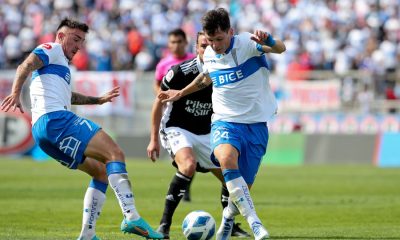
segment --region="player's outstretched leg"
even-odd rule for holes
[[[240,227],[240,223],[235,223],[234,221],[232,229],[231,236],[241,238],[248,238],[252,236]],[[228,205],[229,197],[229,192],[226,186],[222,185],[221,188],[221,204],[224,210]],[[231,205],[236,209],[232,211],[234,211],[238,213],[234,215],[240,214],[239,213],[236,207],[231,203]]]
[[[106,170],[108,177],[109,183],[115,193],[124,216],[124,218],[121,224],[121,230],[125,233],[131,233],[139,235],[144,237],[148,239],[162,239],[163,235],[154,231],[146,221],[142,218],[140,216],[135,206],[134,197],[124,162],[113,161],[106,164]]]
[[[175,211],[185,192],[191,184],[192,178],[189,177],[178,171],[173,178],[171,182],[166,196],[163,214],[162,218],[160,222],[160,226],[158,227],[157,232],[163,233],[165,239],[169,239],[170,226],[172,222],[172,218]]]
[[[85,194],[84,201],[83,212],[82,225],[82,229],[78,240],[100,240],[95,233],[96,222],[101,212],[104,203],[106,199],[106,195],[105,195],[108,183],[104,183],[95,179],[92,179],[87,190]]]
[[[262,224],[256,213],[255,209],[247,184],[241,175],[238,169],[227,169],[223,171],[224,178],[232,201],[238,209],[241,215],[244,216],[252,230],[254,236],[256,240],[260,240],[269,238],[268,232]]]

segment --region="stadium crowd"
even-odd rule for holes
[[[344,74],[351,70],[360,70],[368,72],[377,79],[384,79],[398,68],[400,60],[400,0],[292,0],[288,1],[278,0],[154,0],[150,1],[128,0],[0,0],[0,69],[14,68],[37,44],[54,40],[53,32],[58,22],[64,17],[69,16],[88,23],[91,29],[86,41],[86,48],[78,53],[73,62],[78,70],[108,71],[113,70],[153,70],[158,60],[166,54],[167,34],[171,30],[180,26],[188,35],[193,47],[195,36],[200,27],[200,19],[207,10],[220,6],[230,10],[232,24],[237,31],[252,31],[257,28],[266,29],[278,38],[283,39],[288,49],[283,56],[271,56],[271,64],[276,74],[292,80],[309,79],[308,70],[333,70],[338,74]],[[366,84],[372,79],[365,78]]]

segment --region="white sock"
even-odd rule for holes
[[[235,205],[238,209],[241,215],[245,217],[247,221],[250,226],[255,222],[261,222],[256,213],[254,205],[247,185],[243,178],[244,177],[239,177],[226,182],[226,185],[229,192],[230,199]]]
[[[237,215],[241,213],[239,211],[238,209],[234,204],[231,199],[232,198],[229,198],[227,207],[225,207],[223,211],[223,215],[225,218],[232,219]]]
[[[110,186],[112,187],[119,202],[119,204],[126,219],[131,220],[136,220],[140,218],[140,216],[135,206],[134,196],[131,188],[131,184],[129,179],[127,173],[115,173],[109,175],[108,178]]]
[[[106,199],[106,195],[101,191],[95,188],[89,187],[85,194],[84,201],[83,210],[82,229],[79,237],[86,239],[92,239],[95,234],[96,221],[100,214],[104,203]]]

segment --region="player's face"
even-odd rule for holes
[[[198,41],[196,45],[197,54],[198,54],[201,60],[202,62],[203,60],[203,58],[204,52],[208,45],[207,39],[206,39],[205,35],[200,35],[198,39]]]
[[[85,32],[82,31],[78,29],[67,29],[67,30],[63,32],[62,42],[61,42],[64,52],[65,56],[66,54],[67,59],[71,61],[74,56],[82,47],[85,40],[85,36],[86,36]]]
[[[176,56],[182,56],[185,54],[185,50],[187,43],[187,42],[182,36],[174,35],[170,35],[168,41],[168,47],[171,53]]]
[[[227,32],[221,31],[223,30],[218,29],[213,35],[209,35],[206,33],[205,33],[207,41],[214,51],[218,54],[223,54],[229,48],[231,39],[233,35],[233,30],[231,29]]]

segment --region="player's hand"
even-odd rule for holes
[[[255,30],[252,36],[251,37],[252,40],[260,44],[260,45],[264,45],[266,43],[264,43],[266,39],[267,39],[270,34],[265,32],[261,30]]]
[[[20,97],[19,94],[15,93],[9,95],[2,101],[1,106],[1,110],[4,110],[6,113],[11,107],[14,112],[17,108],[19,109],[21,113],[25,113],[24,112],[22,105],[20,101]]]
[[[99,104],[103,104],[107,102],[112,102],[114,98],[118,97],[120,94],[120,87],[118,86],[116,87],[115,87],[111,90],[104,94],[103,96],[99,97]]]
[[[159,141],[150,141],[150,142],[147,148],[147,155],[154,163],[159,157],[160,150],[160,146],[158,142]]]
[[[161,101],[163,103],[176,101],[180,99],[181,97],[180,92],[179,90],[169,89],[171,90],[163,91],[159,92],[158,96],[157,96]]]

